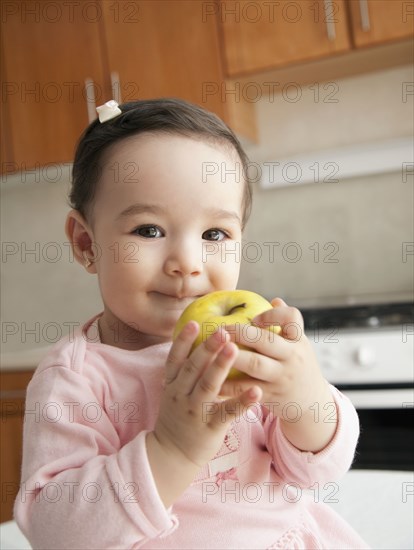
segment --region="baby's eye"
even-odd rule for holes
[[[209,229],[203,233],[202,238],[206,240],[216,241],[220,241],[228,237],[228,235],[223,231],[219,229]]]
[[[159,238],[163,236],[163,234],[160,228],[154,225],[145,225],[137,228],[133,231],[133,233],[142,237],[150,239],[155,238]]]

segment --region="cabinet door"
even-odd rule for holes
[[[13,158],[11,147],[9,114],[7,106],[1,98],[0,105],[0,157],[1,161],[0,168],[0,173],[6,172],[11,165]],[[1,47],[0,56],[0,82],[5,84],[4,67],[4,61],[2,48]]]
[[[221,116],[226,113],[219,91],[222,80],[222,75],[216,15],[206,12],[206,2],[199,0],[152,0],[129,2],[103,2],[107,54],[113,87],[113,97],[123,101],[161,97],[179,97],[199,104]]]
[[[2,483],[1,491],[0,522],[8,521],[12,519],[13,506],[20,484],[22,456],[23,422],[26,388],[34,372],[19,371],[21,372],[4,372],[0,373],[1,387],[0,397],[1,409],[0,454],[1,452],[0,469]]]
[[[413,3],[406,0],[350,0],[350,7],[354,42],[357,47],[380,44],[388,41],[402,39],[408,37],[413,36]]]
[[[270,2],[263,0],[252,2],[248,0],[221,0],[218,15],[222,27],[227,73],[230,77],[274,68],[293,63],[330,55],[350,49],[350,43],[346,10],[343,0],[309,0],[292,2],[288,0],[281,0],[277,2]]]
[[[16,171],[42,166],[48,163],[67,162],[72,160],[75,146],[80,134],[88,123],[87,98],[92,96],[91,87],[85,93],[85,78],[91,78],[97,84],[96,93],[102,96],[102,58],[99,39],[102,22],[101,7],[96,3],[66,2],[65,0],[28,2],[15,0],[7,3],[7,8],[2,11],[2,35],[4,55],[4,80],[2,94],[9,115],[10,127],[7,131]]]

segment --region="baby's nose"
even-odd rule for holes
[[[186,276],[190,275],[193,276],[199,275],[202,271],[202,257],[201,242],[199,247],[193,245],[181,243],[182,244],[170,249],[165,265],[165,270],[169,275],[182,276]]]

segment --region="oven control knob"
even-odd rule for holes
[[[357,364],[364,367],[368,367],[373,366],[376,362],[376,357],[375,352],[371,347],[362,346],[356,350],[356,360]]]

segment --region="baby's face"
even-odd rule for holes
[[[180,136],[142,134],[128,138],[114,145],[106,157],[93,210],[93,234],[100,256],[96,262],[100,288],[105,307],[103,325],[112,326],[113,335],[125,334],[125,328],[132,327],[128,332],[133,343],[110,341],[104,343],[135,349],[170,340],[175,324],[184,308],[197,297],[216,290],[235,289],[238,280],[240,263],[243,184],[240,158],[226,147],[222,147]]]

